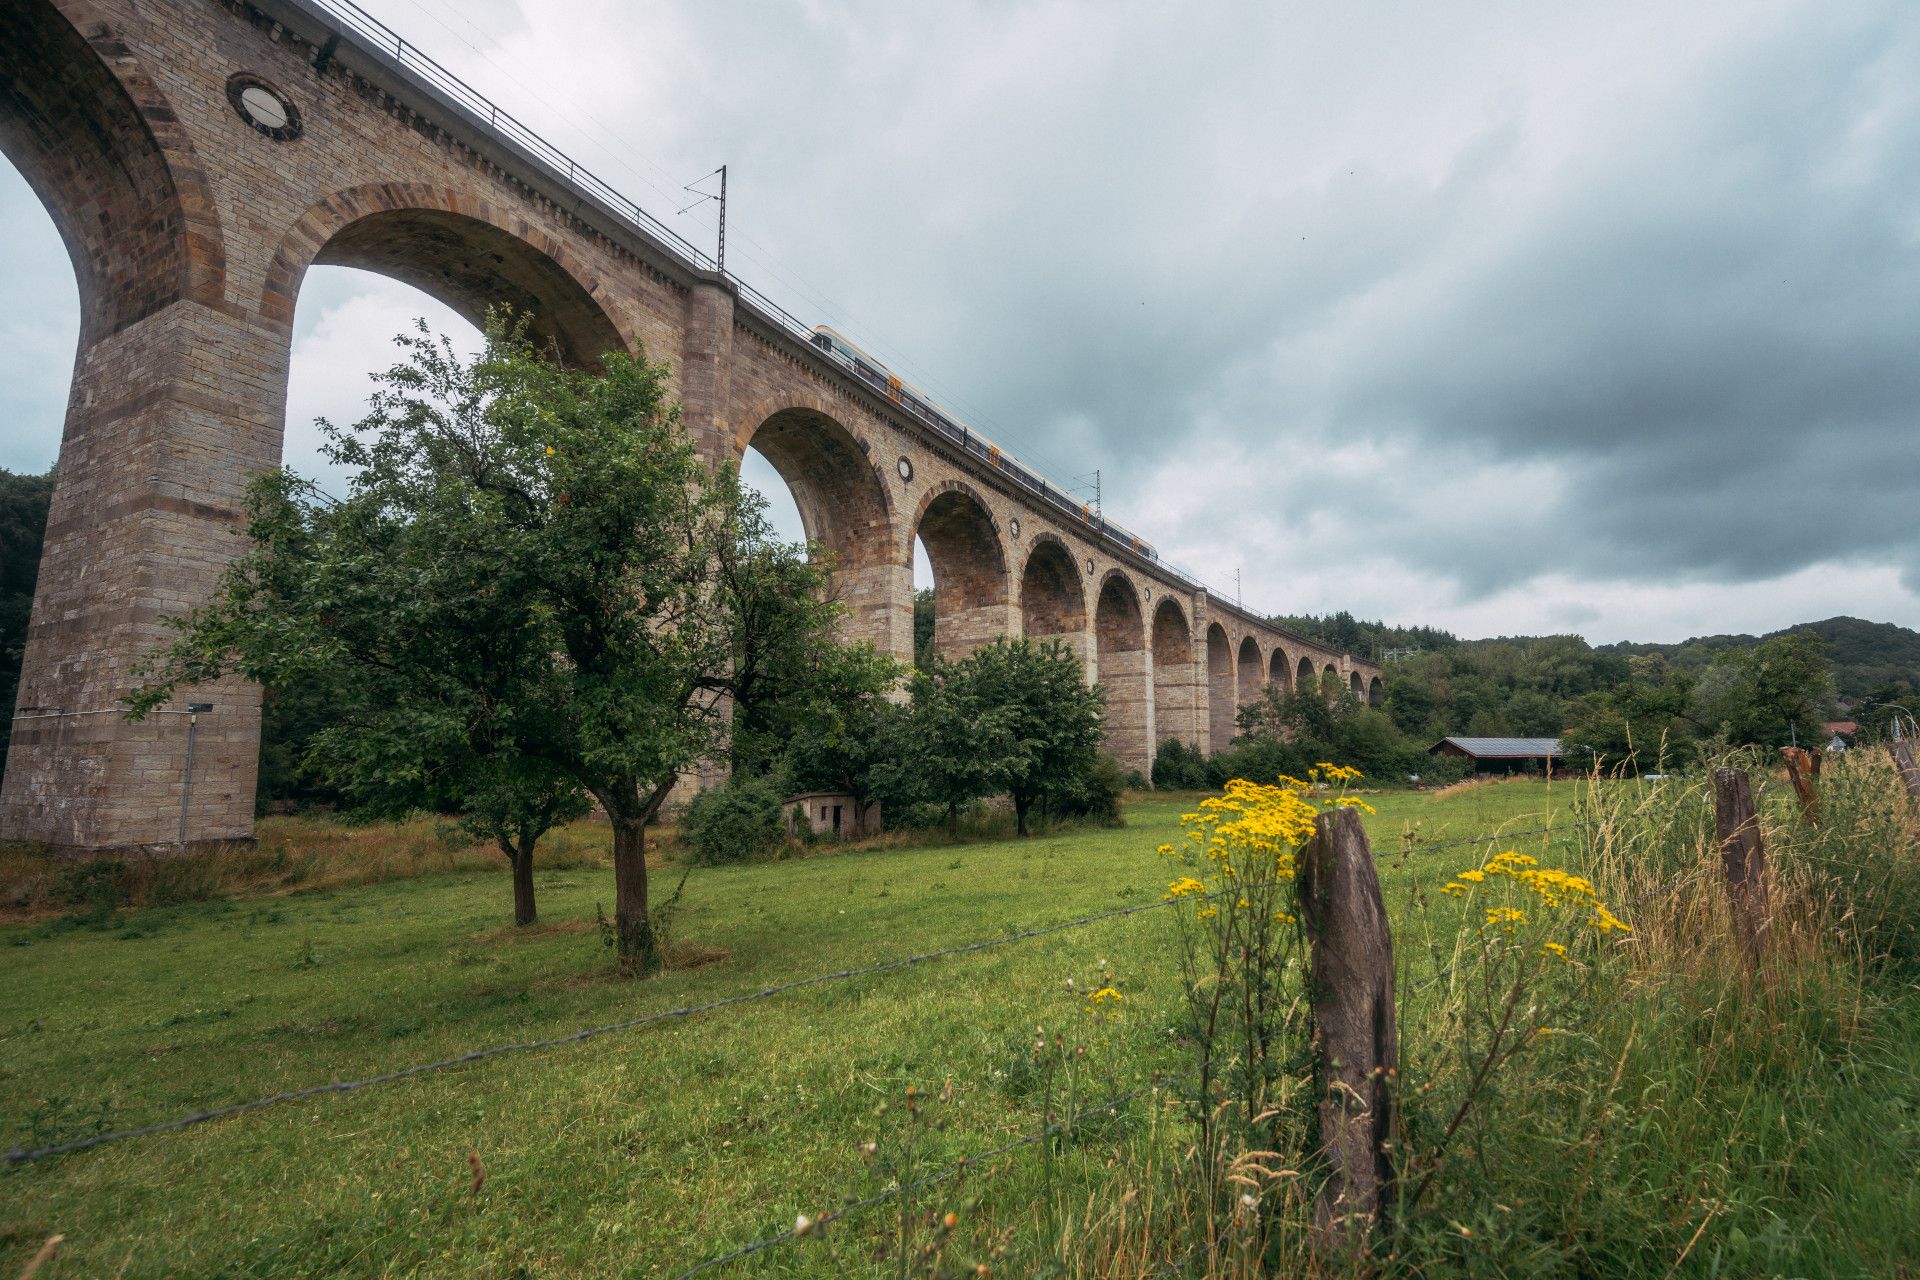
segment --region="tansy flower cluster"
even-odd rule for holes
[[[1311,770],[1306,781],[1282,775],[1273,785],[1238,778],[1228,782],[1222,794],[1204,799],[1196,811],[1181,816],[1185,834],[1181,847],[1162,843],[1158,852],[1195,869],[1220,886],[1252,876],[1257,879],[1270,874],[1283,882],[1294,879],[1296,850],[1313,836],[1317,815],[1332,807],[1372,809],[1356,796],[1340,794],[1321,802],[1315,796],[1330,784],[1345,784],[1363,776],[1357,769],[1322,762]],[[1183,875],[1169,883],[1167,898],[1204,898],[1209,894],[1208,883],[1193,875]],[[1209,902],[1198,906],[1197,919],[1215,919],[1218,910]]]
[[[1576,909],[1590,913],[1585,923],[1601,935],[1610,931],[1631,932],[1630,927],[1610,911],[1589,880],[1562,870],[1540,866],[1536,858],[1513,851],[1501,852],[1478,868],[1463,870],[1442,889],[1451,896],[1464,896],[1471,892],[1470,886],[1480,885],[1492,878],[1505,877],[1526,891],[1540,907],[1552,910]],[[1525,910],[1511,906],[1487,909],[1485,927],[1498,928],[1510,934],[1527,921]],[[1565,947],[1549,943],[1546,950],[1565,959]]]

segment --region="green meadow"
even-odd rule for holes
[[[1106,1098],[1145,1089],[1125,1107],[882,1208],[710,1274],[895,1274],[873,1242],[956,1212],[943,1257],[989,1260],[993,1274],[1134,1274],[1191,1250],[1175,1161],[1188,1124],[1175,921],[1167,908],[640,1027],[35,1162],[0,1174],[0,1274],[13,1275],[54,1234],[66,1239],[39,1276],[664,1276],[1035,1130],[1045,1110],[1079,1112]],[[538,873],[540,925],[513,930],[507,873],[480,860],[373,883],[252,893],[128,910],[76,908],[0,926],[0,1140],[10,1149],[51,1145],[242,1101],[681,1008],[790,981],[1161,900],[1169,870],[1157,853],[1196,796],[1133,796],[1124,827],[942,845],[818,846],[803,858],[689,871],[671,927],[674,967],[650,982],[619,979],[595,918],[613,896],[590,823],[562,834],[563,865]],[[1595,1031],[1589,1049],[1613,1077],[1606,1126],[1634,1123],[1621,1078],[1689,1139],[1652,1131],[1640,1156],[1608,1149],[1586,1174],[1595,1224],[1556,1244],[1550,1203],[1572,1172],[1476,1172],[1436,1218],[1450,1237],[1412,1242],[1424,1274],[1579,1274],[1605,1256],[1629,1274],[1898,1274],[1916,1258],[1920,1032],[1914,990],[1850,985],[1822,969],[1824,987],[1853,992],[1854,1006],[1814,1027],[1796,1079],[1701,1065],[1697,1041],[1646,1057],[1661,1037],[1747,1018],[1727,1005],[1703,1023],[1695,996],[1637,990],[1635,1027]],[[1518,782],[1430,793],[1382,793],[1367,820],[1409,980],[1433,971],[1426,940],[1457,929],[1451,901],[1428,892],[1491,850],[1512,846],[1551,862],[1575,856],[1567,837],[1531,834],[1463,850],[1432,845],[1570,821],[1580,799],[1571,783]],[[342,835],[311,819],[263,822],[262,848]],[[1035,1067],[1035,1033],[1086,1049],[1062,1074]],[[1088,1018],[1086,992],[1104,984],[1122,993],[1117,1019]],[[1569,1128],[1565,1149],[1514,1147],[1557,1167],[1587,1149]],[[1631,1222],[1638,1237],[1596,1253],[1588,1231]],[[1825,1198],[1851,1205],[1845,1241],[1822,1229]],[[1706,1092],[1690,1100],[1659,1084],[1668,1061]],[[656,868],[656,894],[668,894],[686,869],[669,858]],[[1715,1191],[1689,1206],[1669,1198],[1690,1181]],[[1795,1118],[1817,1102],[1824,1132],[1802,1133]],[[1723,1069],[1743,1111],[1713,1092]],[[1186,1275],[1227,1274],[1188,1254]]]

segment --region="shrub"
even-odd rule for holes
[[[1176,739],[1169,739],[1163,742],[1156,753],[1152,769],[1152,780],[1155,788],[1174,790],[1198,790],[1208,786],[1208,772],[1204,753]]]
[[[689,802],[679,824],[681,836],[699,862],[710,864],[743,861],[775,851],[785,842],[779,796],[766,780],[735,775],[724,784],[702,791]]]
[[[1090,820],[1106,826],[1124,826],[1120,802],[1122,793],[1128,785],[1128,778],[1121,765],[1110,753],[1103,751],[1098,753],[1091,765],[1052,801],[1053,810],[1061,817]]]

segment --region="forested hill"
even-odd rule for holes
[[[1862,697],[1891,684],[1920,688],[1920,632],[1894,624],[1874,622],[1847,616],[1839,616],[1759,636],[1742,634],[1696,637],[1674,645],[1624,642],[1599,647],[1600,651],[1636,656],[1660,652],[1674,665],[1692,669],[1706,668],[1718,653],[1756,647],[1766,640],[1793,631],[1811,631],[1824,641],[1827,657],[1832,666],[1836,691],[1843,697]]]

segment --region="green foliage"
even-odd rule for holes
[[[53,481],[52,472],[42,475],[18,475],[0,467],[0,719],[0,759],[4,758],[10,732],[18,679],[40,559]]]
[[[1049,810],[1059,817],[1084,820],[1106,826],[1123,826],[1122,797],[1129,784],[1127,772],[1117,759],[1106,751],[1099,751],[1085,770],[1069,778],[1059,791],[1051,795],[1048,801]]]
[[[313,739],[306,760],[365,808],[434,803],[471,815],[536,811],[487,800],[506,784],[548,789],[559,774],[600,801],[613,825],[617,924],[623,964],[648,973],[660,960],[648,903],[644,832],[682,770],[726,748],[725,697],[742,698],[756,717],[764,689],[821,643],[833,610],[817,601],[825,575],[796,548],[780,545],[729,469],[714,475],[697,456],[666,396],[668,369],[613,351],[600,376],[551,364],[532,349],[524,326],[493,317],[483,352],[469,364],[425,331],[399,340],[404,359],[384,376],[368,417],[346,431],[323,423],[330,458],[357,471],[348,498],[335,504],[286,471],[260,477],[247,498],[250,549],[224,575],[214,599],[184,624],[180,638],[154,660],[156,680],[135,697],[136,711],[151,710],[178,685],[200,683],[231,669],[276,689],[323,677],[340,697],[336,722]]]
[[[935,657],[934,643],[936,619],[934,592],[931,588],[922,588],[914,592],[914,634],[913,665],[916,670],[927,670],[931,668]]]
[[[1169,739],[1161,744],[1155,755],[1152,767],[1152,783],[1155,788],[1166,790],[1199,790],[1212,785],[1206,754],[1178,739]]]
[[[882,789],[888,773],[886,766],[903,752],[904,710],[888,696],[904,674],[899,663],[864,643],[823,648],[818,653],[812,679],[802,687],[805,705],[782,712],[787,732],[777,773],[793,791],[840,791],[852,796],[862,809],[875,799],[887,800]]]
[[[1083,663],[1071,649],[1055,640],[1037,644],[1024,638],[1007,642],[1004,638],[976,650],[957,666],[961,700],[986,712],[993,731],[978,738],[973,749],[991,762],[991,785],[1011,797],[1020,835],[1028,834],[1027,817],[1035,803],[1060,800],[1088,785],[1088,777],[1099,758],[1103,732],[1104,692],[1085,683]]]
[[[699,862],[710,864],[745,861],[777,851],[785,841],[779,795],[766,779],[736,774],[722,785],[704,789],[689,802],[680,820],[680,832]]]
[[[1080,660],[1064,644],[1000,639],[955,664],[935,657],[928,668],[915,673],[905,717],[892,724],[870,772],[870,785],[896,809],[923,803],[942,809],[952,832],[965,805],[1001,793],[1011,798],[1019,833],[1028,834],[1028,816],[1037,803],[1055,811],[1073,803],[1108,812],[1110,805],[1099,796],[1111,783],[1091,777],[1099,764],[1105,693],[1085,685]]]

